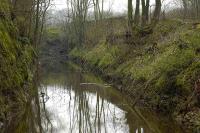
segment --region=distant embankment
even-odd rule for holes
[[[43,42],[42,42],[39,47],[40,55],[39,53],[40,61],[44,63],[47,61],[62,61],[66,60],[67,56],[68,46],[66,41],[64,41],[62,37],[60,37],[62,33],[59,29],[55,28],[48,28],[50,29],[46,29]]]

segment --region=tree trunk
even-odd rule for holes
[[[146,25],[146,15],[145,17],[146,13],[145,14],[146,10],[146,7],[145,0],[141,0],[142,6],[142,25],[141,23],[142,26]]]
[[[145,11],[146,16],[145,14],[147,22],[149,21],[149,12],[150,0],[146,0],[146,13]]]
[[[161,9],[161,0],[155,0],[156,4],[155,10],[153,16],[152,24],[155,25],[159,20]]]
[[[140,0],[136,0],[136,5],[135,14],[134,21],[135,25],[138,25],[139,24],[140,16]]]
[[[200,8],[199,10],[200,6],[199,8],[200,4],[200,1],[198,0],[196,0],[196,16],[198,20],[200,14],[200,12],[199,14]]]
[[[38,41],[38,37],[39,27],[39,10],[40,6],[39,8],[40,2],[40,0],[37,0],[36,9],[36,16],[35,25],[34,38],[33,43],[34,41],[34,47],[37,48],[37,47],[38,43],[37,45]]]
[[[144,1],[146,0],[142,0],[142,26],[146,25],[148,23],[149,17],[149,0]]]
[[[101,19],[103,19],[104,13],[104,0],[102,0],[102,5],[101,9],[102,7],[101,15]]]
[[[132,28],[133,16],[133,11],[132,0],[128,0],[128,24],[129,28]]]
[[[188,6],[186,0],[182,0],[184,9],[183,19],[185,19],[187,16],[188,10]]]

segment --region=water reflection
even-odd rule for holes
[[[156,117],[151,116],[150,123],[148,118],[142,116],[139,111],[135,111],[131,109],[126,100],[119,92],[112,88],[107,86],[104,87],[104,83],[98,78],[90,74],[72,70],[68,65],[62,72],[47,72],[43,74],[42,78],[42,82],[39,88],[41,115],[41,120],[42,124],[43,132],[48,133],[152,133],[156,132],[171,133],[181,133],[183,132],[172,123],[168,124],[168,126],[163,126],[159,120],[151,120]],[[171,125],[174,125],[172,129]]]
[[[64,87],[66,86],[58,86],[54,85],[56,86],[47,86],[47,92],[45,92],[49,95],[50,99],[45,103],[45,105],[49,113],[50,114],[51,114],[50,118],[52,123],[53,123],[53,132],[59,133],[63,133],[67,131],[73,133],[79,132],[86,133],[92,132],[119,133],[124,133],[129,131],[129,127],[126,123],[126,118],[125,116],[126,112],[117,107],[103,98],[102,99],[98,93],[89,93],[86,91],[79,92],[77,95],[71,86],[68,90]]]

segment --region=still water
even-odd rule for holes
[[[38,89],[39,96],[41,125],[41,131],[45,133],[183,133],[183,131],[172,121],[168,118],[163,117],[153,113],[144,109],[132,109],[125,98],[124,95],[104,82],[98,77],[92,74],[87,72],[83,72],[80,68],[70,62],[65,64],[60,64],[54,65],[54,69],[46,69],[42,68],[41,72],[41,76],[40,85]]]
[[[28,103],[21,108],[21,113],[11,120],[3,133],[184,133],[184,131],[168,117],[161,116],[151,112],[143,108],[137,108],[133,109],[128,103],[129,103],[123,94],[122,94],[117,90],[113,88],[108,84],[102,81],[99,77],[87,72],[70,62],[66,63],[52,62],[52,61],[47,64],[42,64],[39,74],[39,82],[38,89]]]

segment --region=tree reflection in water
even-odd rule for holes
[[[44,133],[153,133],[157,132],[168,133],[183,133],[174,123],[170,122],[165,122],[161,121],[155,116],[148,112],[148,113],[143,112],[142,114],[138,111],[134,111],[127,103],[126,99],[119,92],[112,88],[103,87],[104,83],[100,80],[94,76],[87,73],[82,73],[78,71],[73,71],[70,69],[66,68],[61,72],[48,72],[42,76],[41,80],[41,84],[39,88],[40,102],[40,109],[42,129]],[[99,83],[97,84],[86,84],[88,83]],[[141,116],[144,114],[146,116]]]
[[[127,101],[121,93],[110,87],[104,86],[105,83],[95,76],[88,73],[83,73],[69,66],[70,62],[68,65],[63,65],[53,64],[52,67],[45,68],[41,75],[38,90],[36,90],[36,95],[26,103],[26,108],[22,109],[21,114],[16,114],[16,118],[13,118],[13,121],[9,122],[4,132],[9,133],[183,133],[183,131],[174,123],[169,118],[159,117],[155,114],[146,110],[137,109],[133,110],[129,105]]]
[[[102,97],[101,97],[99,93],[92,90],[92,87],[82,87],[78,89],[75,89],[71,86],[66,88],[66,86],[54,85],[52,86],[47,86],[42,89],[50,98],[46,103],[42,102],[42,108],[44,113],[42,116],[47,120],[43,119],[43,126],[46,132],[54,132],[59,133],[66,132],[74,133],[78,132],[85,133],[99,133],[103,132],[108,133],[112,133],[123,132],[121,133],[129,132],[129,128],[126,122],[125,113],[127,113],[106,100]],[[88,90],[91,91],[92,92],[88,92]],[[48,127],[54,127],[53,128]],[[43,101],[45,100],[40,100]]]

